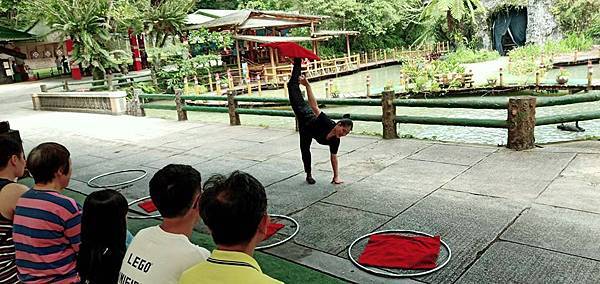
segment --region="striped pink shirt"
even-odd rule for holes
[[[76,268],[76,256],[79,249],[80,239],[81,207],[72,199],[57,192],[33,189],[28,191],[18,200],[13,221],[13,239],[15,244],[16,258],[16,263],[20,280],[24,283],[79,283],[79,278]]]

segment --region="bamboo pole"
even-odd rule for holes
[[[262,86],[260,74],[259,75],[258,73],[256,81],[257,80],[258,95],[261,96],[262,96]]]
[[[271,63],[272,75],[272,81],[275,83],[277,83],[277,79],[276,72],[277,74],[276,67],[274,59],[274,52],[272,47],[269,47],[270,59]]]
[[[366,93],[367,97],[370,97],[371,95],[371,77],[372,76],[368,75],[366,77]]]
[[[215,75],[216,87],[215,85],[216,89],[216,93],[214,94],[218,95],[222,95],[221,86],[221,81],[219,73],[216,73]]]

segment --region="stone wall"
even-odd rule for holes
[[[33,109],[36,110],[71,111],[77,112],[100,113],[112,114],[117,115],[125,113],[127,109],[126,94],[124,91],[109,91],[107,92],[46,92],[36,93],[32,95]]]
[[[554,17],[551,12],[553,0],[527,0],[527,8],[528,20],[527,35],[526,35],[528,43],[543,43],[550,39],[562,39],[562,34]],[[492,49],[491,28],[491,19],[485,19],[487,20],[481,19],[481,20],[476,33],[477,37],[481,39],[483,44],[483,48]],[[491,12],[497,8],[505,4],[508,1],[502,0],[482,0],[482,3],[488,11],[488,17],[491,16]]]

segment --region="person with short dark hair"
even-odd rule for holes
[[[319,107],[309,82],[305,76],[301,75],[301,58],[294,58],[292,74],[288,84],[288,90],[289,100],[297,120],[300,137],[300,147],[302,159],[306,176],[306,180],[308,184],[315,184],[316,182],[312,175],[311,168],[311,155],[310,148],[313,138],[320,144],[329,146],[330,152],[330,159],[333,172],[332,184],[340,184],[344,182],[340,179],[337,155],[340,143],[340,138],[348,135],[353,128],[353,122],[350,118],[349,114],[344,115],[342,119],[336,122],[329,118]],[[308,103],[303,99],[299,84],[305,86],[307,95]]]
[[[13,218],[17,202],[20,196],[27,191],[27,187],[16,183],[17,178],[24,174],[26,163],[22,143],[6,135],[0,135],[0,283],[6,283],[8,284],[19,283],[15,261],[15,246],[12,238],[13,224]]]
[[[76,259],[80,243],[81,207],[76,201],[62,194],[63,190],[68,186],[72,171],[72,164],[69,151],[62,145],[55,143],[43,143],[32,149],[27,158],[27,167],[33,177],[35,185],[20,197],[15,210],[13,235],[16,251],[16,262],[19,278],[23,283],[76,283],[80,281],[76,266]]]
[[[157,283],[166,284],[177,283],[181,273],[198,262],[207,259],[210,252],[204,248],[197,246],[190,242],[189,238],[200,219],[199,206],[202,189],[201,176],[199,172],[190,166],[170,164],[158,171],[150,181],[150,197],[163,218],[163,222],[158,226],[149,227],[138,232],[128,249],[122,263],[118,283]]]
[[[106,189],[93,192],[86,198],[83,207],[81,227],[81,241],[80,250],[78,255],[77,266],[82,283],[91,284],[117,283],[120,269],[126,250],[127,228],[126,216],[128,211],[128,205],[127,201],[123,195],[117,191],[110,189]]]
[[[210,230],[213,239],[217,247],[206,261],[201,262],[183,273],[178,283],[183,284],[206,283],[282,283],[264,274],[253,256],[254,251],[258,243],[264,240],[269,222],[269,217],[267,213],[267,198],[263,185],[251,175],[240,171],[235,171],[228,177],[221,175],[214,175],[204,184],[204,191],[200,204],[202,219]]]

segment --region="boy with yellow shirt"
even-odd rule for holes
[[[204,184],[204,192],[200,200],[201,217],[210,230],[217,247],[208,259],[192,267],[184,272],[179,280],[179,284],[216,283],[246,283],[251,284],[274,283],[283,283],[262,273],[261,268],[252,256],[255,248],[265,237],[269,220],[267,212],[267,200],[265,190],[261,183],[252,176],[243,172],[235,171],[228,177],[221,175],[214,175]]]

